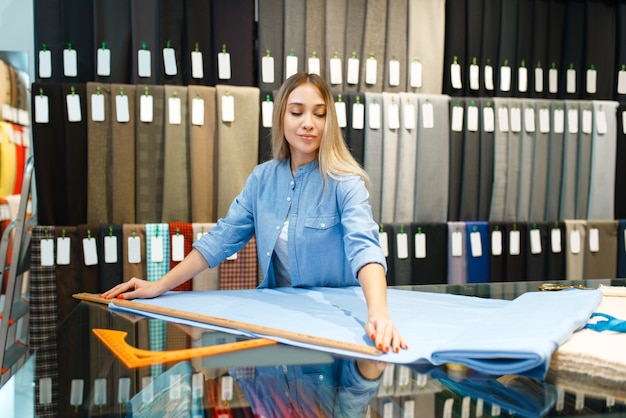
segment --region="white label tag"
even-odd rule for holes
[[[426,234],[424,233],[416,233],[415,236],[415,258],[418,259],[422,259],[426,258],[427,255],[426,250]]]
[[[555,68],[551,68],[548,72],[548,85],[549,83],[548,89],[549,93],[554,94],[558,92],[558,72]]]
[[[136,236],[132,237],[128,237],[128,263],[133,264],[141,263],[141,242],[140,237]]]
[[[528,69],[525,67],[519,67],[518,70],[518,91],[521,92],[526,92],[528,88]]]
[[[423,79],[423,74],[422,63],[418,61],[411,62],[411,67],[410,86],[414,88],[422,88]]]
[[[168,388],[169,400],[175,401],[181,399],[182,395],[181,378],[181,374],[173,374],[169,376],[169,383]]]
[[[274,83],[275,79],[274,62],[274,58],[270,56],[264,56],[262,59],[262,82],[265,83],[270,83],[268,84]]]
[[[560,134],[564,133],[564,113],[563,109],[555,109],[554,112],[554,132]]]
[[[396,236],[396,251],[398,259],[406,259],[409,257],[408,244],[408,235],[405,233],[398,233]]]
[[[286,58],[285,63],[286,67],[285,76],[286,79],[290,77],[294,74],[298,72],[298,57],[294,55],[288,55]]]
[[[495,115],[494,111],[492,107],[484,107],[483,110],[483,127],[485,132],[494,132],[495,130]]]
[[[81,109],[80,102],[80,96],[77,94],[69,94],[66,96],[67,112],[68,122],[80,122],[82,119]]]
[[[179,125],[182,123],[181,100],[177,97],[170,97],[168,100],[168,121],[170,125]]]
[[[375,85],[377,81],[377,60],[374,58],[369,57],[366,61],[366,73],[365,78],[366,84],[371,85]]]
[[[151,51],[144,49],[140,49],[142,50],[138,50],[138,76],[144,78],[151,77]]]
[[[500,90],[503,91],[507,92],[511,90],[511,67],[507,65],[500,67]]]
[[[568,110],[567,116],[568,124],[568,132],[574,134],[578,133],[578,110],[573,108]]]
[[[587,109],[585,109],[584,111],[583,109],[582,122],[582,132],[585,134],[591,134],[592,132],[592,114],[591,110]]]
[[[576,93],[576,70],[574,69],[568,69],[566,73],[566,92],[572,94]]]
[[[394,416],[394,403],[392,402],[385,402],[383,406],[383,411],[382,418],[393,418]]]
[[[272,121],[273,109],[274,105],[272,101],[267,101],[267,100],[263,102],[262,103],[262,126],[266,128],[271,128],[272,126]]]
[[[387,232],[382,231],[384,232],[379,232],[379,240],[384,256],[387,257],[389,256],[389,247],[388,236]]]
[[[451,255],[454,257],[461,257],[463,254],[463,238],[462,233],[458,231],[454,231],[451,235]]]
[[[483,253],[482,252],[482,247],[481,236],[480,232],[476,231],[470,233],[470,243],[472,255],[472,257],[476,258],[478,257],[482,257]]]
[[[607,133],[607,128],[608,130],[607,124],[606,115],[605,111],[600,109],[596,113],[596,123],[597,133],[601,135],[603,135]]]
[[[331,84],[335,85],[342,84],[343,80],[342,79],[342,67],[340,58],[330,58],[330,80]]]
[[[508,114],[508,110],[505,106],[501,106],[498,110],[498,127],[500,132],[508,132],[509,130]]]
[[[426,102],[422,104],[422,110],[423,128],[427,129],[431,129],[434,128],[434,110],[433,106],[430,102]]]
[[[531,229],[530,234],[530,244],[531,254],[541,254],[542,250],[540,229]]]
[[[461,106],[454,106],[453,109],[452,113],[451,130],[455,132],[461,132],[463,129],[463,124],[464,108]]]
[[[35,98],[35,122],[40,123],[46,123],[50,122],[50,115],[48,103],[48,96],[43,96],[39,93]]]
[[[543,70],[543,68],[538,67],[537,69],[536,67],[534,71],[535,75],[535,92],[542,93],[544,89]]]
[[[552,228],[551,233],[551,251],[556,254],[561,253],[562,249],[562,243],[561,232],[559,228]]]
[[[469,396],[465,396],[462,398],[461,405],[461,418],[470,418],[471,401],[471,397]]]
[[[201,79],[204,77],[203,62],[203,57],[202,52],[198,51],[191,51],[191,70],[192,78],[197,79]]]
[[[236,251],[235,253],[234,253],[226,258],[226,260],[233,261],[237,260],[238,254]]]
[[[491,237],[491,241],[492,255],[497,256],[503,255],[502,254],[502,232],[498,230],[496,231],[492,231]]]
[[[118,123],[125,123],[130,121],[130,114],[128,96],[124,95],[116,95],[116,119]]]
[[[204,389],[205,381],[204,375],[201,371],[192,375],[192,399],[197,400],[202,398],[204,393]]]
[[[39,50],[39,78],[50,78],[52,75],[51,52],[50,50]]]
[[[54,239],[41,239],[41,266],[53,266],[55,261],[54,260]]]
[[[118,262],[117,243],[117,236],[104,236],[104,259],[105,263],[113,264]]]
[[[468,131],[473,132],[477,132],[479,127],[479,123],[478,108],[474,105],[470,105],[467,110],[467,127]]]
[[[454,398],[449,398],[445,400],[442,413],[442,418],[452,418],[453,409],[454,405]]]
[[[550,131],[550,116],[549,111],[547,108],[543,108],[539,110],[539,129],[541,133],[549,133]]]
[[[91,94],[91,101],[92,121],[97,122],[101,122],[105,121],[105,104],[104,95],[100,94]]]
[[[219,52],[218,55],[218,78],[222,80],[227,80],[231,79],[231,64],[230,53],[226,52]]]
[[[96,242],[95,238],[91,238],[85,238],[82,240],[83,252],[84,264],[87,266],[98,265],[98,260]]]
[[[394,103],[389,104],[387,108],[388,129],[395,130],[400,128],[399,108],[397,103],[393,102]]]
[[[520,235],[520,231],[518,230],[512,230],[509,234],[509,254],[515,256],[519,255],[521,250]]]
[[[586,92],[590,94],[594,94],[597,93],[597,74],[595,69],[588,69],[586,73]]]
[[[82,405],[83,403],[84,383],[84,379],[72,379],[70,389],[70,405],[78,407]]]
[[[345,128],[347,125],[347,120],[346,103],[344,102],[335,102],[335,108],[339,126],[341,128]]]
[[[63,52],[64,74],[65,77],[77,77],[77,51],[74,49],[70,50],[65,48]]]
[[[456,63],[452,63],[450,68],[451,84],[451,85],[453,89],[461,89],[462,87],[461,69],[460,64]]]
[[[228,401],[232,400],[233,396],[233,378],[230,376],[222,376],[221,381],[221,396],[220,396],[222,401]]]
[[[100,76],[107,77],[111,75],[111,66],[110,68],[111,60],[111,52],[109,49],[105,49],[99,48],[97,51],[97,75]]]
[[[413,103],[407,103],[403,105],[403,116],[404,128],[407,130],[412,130],[416,128],[415,107]]]
[[[485,89],[489,91],[493,91],[494,89],[493,66],[489,65],[485,65],[484,70],[485,85]]]
[[[599,247],[599,232],[598,228],[591,228],[589,231],[589,251],[595,253],[599,252],[600,248]]]
[[[309,74],[313,74],[320,75],[320,62],[319,58],[315,57],[309,57],[308,60],[308,72]]]
[[[380,103],[371,103],[368,108],[368,117],[369,115],[368,121],[370,129],[380,129],[381,125],[381,118]]]
[[[164,258],[163,240],[162,236],[156,236],[151,238],[151,251],[150,258],[151,262],[156,263],[163,262]]]
[[[479,90],[480,86],[479,79],[479,72],[480,70],[478,65],[474,64],[472,64],[469,68],[469,83],[470,89],[475,91]]]
[[[625,134],[626,136],[626,111],[623,111],[622,114],[622,128],[623,134]]]
[[[192,125],[199,126],[203,126],[204,124],[205,106],[204,99],[197,97],[192,99],[192,116],[191,121]]]
[[[415,418],[415,401],[413,400],[405,400],[403,404],[403,408],[404,412],[402,418]]]
[[[389,85],[392,86],[399,86],[400,82],[400,64],[398,60],[390,60],[389,63]]]
[[[511,131],[515,133],[517,133],[521,132],[521,109],[517,106],[515,106],[510,109],[511,119]]]
[[[618,73],[617,93],[620,94],[626,94],[626,71],[621,69]],[[41,57],[40,55],[40,59],[41,61]]]
[[[71,241],[69,237],[57,237],[57,265],[70,265],[70,245]]]
[[[360,60],[356,58],[348,58],[347,75],[347,84],[354,85],[358,84],[359,76],[359,70]]]
[[[151,123],[153,120],[153,96],[149,95],[141,95],[140,102],[140,121],[146,123]]]
[[[233,122],[235,119],[235,106],[234,97],[229,95],[225,95],[221,97],[222,103],[222,122]]]
[[[365,112],[363,103],[354,103],[352,109],[352,128],[355,129],[360,130],[364,129]]]
[[[580,233],[578,230],[572,230],[570,236],[570,250],[572,254],[579,254],[581,250]]]
[[[184,246],[185,244],[184,235],[180,234],[176,234],[172,236],[172,261],[179,262],[183,260],[185,256]]]
[[[173,48],[163,48],[163,56],[164,70],[165,74],[169,76],[173,76],[177,74],[177,64],[176,60],[175,51]]]
[[[525,130],[530,133],[535,132],[535,112],[534,108],[528,106],[525,110],[524,123],[525,121]]]

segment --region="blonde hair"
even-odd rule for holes
[[[338,122],[332,93],[329,85],[321,76],[304,72],[299,72],[288,78],[282,85],[275,98],[272,125],[272,157],[277,160],[283,160],[290,157],[290,150],[284,135],[284,117],[289,96],[293,90],[302,85],[308,83],[315,86],[319,91],[327,108],[325,126],[318,153],[318,162],[319,168],[325,183],[328,176],[337,179],[344,175],[357,175],[361,177],[369,190],[370,182],[367,174],[351,154],[346,145]]]

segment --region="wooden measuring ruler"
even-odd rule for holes
[[[201,323],[246,331],[265,336],[269,338],[276,337],[309,344],[330,348],[339,349],[346,351],[374,356],[378,356],[383,353],[375,347],[366,345],[353,343],[337,340],[261,325],[249,323],[231,319],[200,314],[176,309],[151,305],[132,300],[113,299],[105,299],[96,294],[84,293],[79,293],[72,296],[77,299],[98,303],[108,304],[112,302],[115,305],[168,316],[195,321]]]
[[[94,328],[92,331],[113,353],[127,368],[135,368],[147,366],[153,364],[175,362],[203,356],[213,355],[277,344],[276,341],[263,338],[259,338],[209,346],[194,348],[164,351],[153,351],[136,348],[128,344],[125,340],[127,333],[123,331]]]

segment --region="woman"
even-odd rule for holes
[[[196,243],[185,259],[158,281],[150,282],[134,278],[102,294],[106,298],[116,297],[126,299],[155,297],[190,279],[208,267],[214,267],[230,255],[241,249],[252,236],[256,235],[258,256],[264,279],[260,287],[297,286],[361,286],[368,306],[368,321],[364,328],[378,348],[386,352],[406,349],[406,344],[389,317],[386,296],[385,259],[378,241],[378,226],[373,220],[368,198],[368,177],[345,146],[334,109],[334,101],[328,85],[321,76],[297,73],[284,82],[276,97],[273,118],[272,143],[273,159],[256,167],[248,179],[244,188],[231,205],[227,214],[212,230]]]

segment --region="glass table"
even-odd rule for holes
[[[35,383],[32,395],[37,416],[82,417],[168,416],[211,417],[322,417],[326,416],[403,418],[414,417],[569,416],[626,416],[626,399],[607,395],[606,385],[619,385],[619,382],[604,382],[573,374],[565,376],[550,372],[544,381],[516,375],[486,376],[453,363],[437,367],[428,364],[410,365],[394,365],[336,356],[324,352],[279,344],[172,362],[129,368],[123,361],[129,354],[128,347],[169,352],[234,342],[246,342],[244,337],[137,316],[109,312],[106,306],[82,301],[58,328],[55,338],[33,355]],[[524,292],[538,290],[542,283],[534,282],[411,286],[398,288],[418,291],[450,293],[511,300]],[[126,331],[125,345],[118,348],[117,356],[94,334],[93,328]],[[598,287],[600,283],[608,285],[625,285],[623,279],[567,282],[557,282],[562,286]],[[365,378],[360,371],[373,367],[382,372],[382,377],[373,381]],[[50,380],[41,380],[41,376],[53,376]],[[620,387],[621,393],[626,393],[626,387]]]

